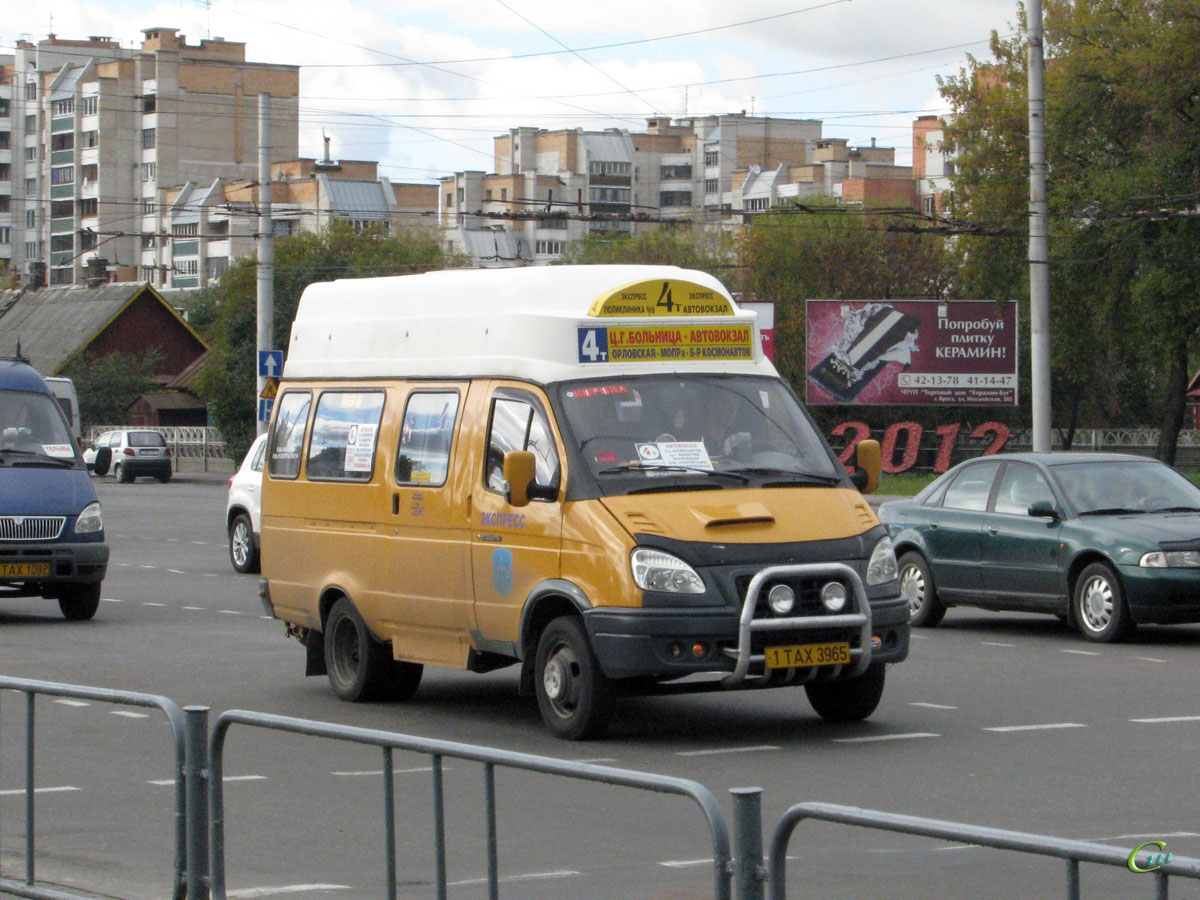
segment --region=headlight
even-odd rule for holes
[[[1139,562],[1140,567],[1159,568],[1193,568],[1200,567],[1200,551],[1155,551],[1143,555]]]
[[[820,590],[820,599],[827,610],[832,613],[838,613],[845,607],[848,597],[847,589],[840,582],[832,581],[825,584]]]
[[[776,616],[786,616],[793,610],[795,602],[795,594],[792,588],[785,584],[776,584],[768,591],[767,600],[769,606]]]
[[[885,536],[878,541],[871,554],[867,567],[866,584],[875,585],[893,581],[898,578],[898,566],[892,543],[889,537]]]
[[[75,533],[80,534],[95,533],[103,530],[103,526],[100,502],[93,502],[84,508],[77,518],[74,527]]]
[[[661,551],[644,548],[636,548],[632,553],[630,559],[631,567],[635,583],[644,590],[680,593],[702,593],[706,590],[703,581],[691,566],[673,555]]]

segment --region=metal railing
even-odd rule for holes
[[[808,802],[789,807],[778,825],[771,841],[769,863],[770,900],[786,900],[786,854],[792,830],[803,820],[812,819],[874,829],[942,839],[959,843],[1058,858],[1066,861],[1067,897],[1071,900],[1080,900],[1079,864],[1084,862],[1123,868],[1140,858],[1121,848],[1103,844],[906,815],[897,814],[827,803]],[[1153,873],[1156,900],[1168,900],[1168,882],[1171,875],[1200,880],[1200,859],[1182,857],[1160,861]]]
[[[83,431],[82,440],[85,446],[89,445],[101,434],[108,431],[133,429],[155,431],[162,434],[175,460],[197,460],[206,472],[208,461],[228,461],[225,442],[218,429],[210,427],[190,426],[152,426],[106,425],[104,426],[88,426]]]
[[[36,879],[35,762],[36,755],[35,702],[38,694],[123,705],[157,708],[165,714],[171,727],[174,747],[175,807],[173,900],[199,900],[203,895],[203,858],[189,859],[188,847],[204,840],[206,823],[202,817],[189,818],[189,810],[203,811],[203,805],[194,805],[195,790],[203,783],[203,774],[196,758],[196,746],[203,752],[203,732],[193,729],[194,716],[190,707],[187,715],[170,699],[157,695],[0,676],[0,696],[5,689],[25,694],[25,745],[24,812],[25,840],[23,881],[0,877],[0,890],[21,896],[49,900],[78,897],[82,900],[88,895],[76,895],[38,885]]]
[[[423,753],[432,757],[437,898],[447,900],[445,815],[442,772],[443,756],[483,764],[487,835],[488,897],[492,900],[499,898],[495,772],[496,766],[687,797],[696,802],[708,823],[713,849],[714,897],[718,900],[731,900],[732,861],[728,831],[722,811],[714,795],[698,782],[679,778],[401,734],[377,730],[240,710],[222,712],[213,727],[210,745],[209,812],[210,816],[212,889],[213,900],[227,900],[225,881],[223,765],[225,735],[234,723],[274,730],[380,747],[383,755],[384,836],[388,900],[396,899],[396,852],[393,750]]]

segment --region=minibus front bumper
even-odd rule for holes
[[[899,594],[868,600],[858,573],[840,562],[768,567],[753,578],[740,608],[684,607],[590,608],[583,616],[594,653],[603,672],[613,679],[647,677],[668,680],[700,673],[723,673],[723,687],[751,686],[772,671],[767,664],[767,648],[849,645],[849,660],[839,665],[796,665],[810,677],[854,677],[873,663],[901,662],[908,655],[909,633],[907,604]],[[760,596],[763,586],[775,578],[809,578],[836,577],[850,588],[850,603],[845,611],[810,615],[781,616],[765,615]]]
[[[72,584],[91,584],[100,582],[105,578],[109,556],[109,546],[101,541],[0,544],[0,591],[21,596],[40,596],[52,592],[57,586]]]

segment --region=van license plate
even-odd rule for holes
[[[839,665],[851,662],[850,645],[845,642],[830,643],[769,647],[765,648],[765,661],[768,668],[785,668]]]
[[[0,577],[31,577],[46,576],[50,574],[50,563],[0,563]]]

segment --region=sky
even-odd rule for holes
[[[822,120],[824,138],[847,138],[853,145],[895,147],[898,165],[911,163],[911,123],[917,116],[947,113],[936,79],[959,73],[969,55],[987,60],[989,35],[1014,33],[1018,0],[747,0],[743,2],[620,0],[415,0],[332,2],[261,0],[85,0],[10,1],[0,24],[0,54],[10,53],[17,39],[109,37],[130,48],[140,46],[143,28],[176,27],[192,45],[207,37],[245,42],[248,61],[300,65],[300,156],[323,157],[327,137],[332,158],[379,161],[379,173],[395,182],[430,182],[459,170],[493,170],[492,138],[516,127],[644,130],[647,117],[736,113]]]

